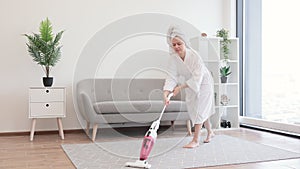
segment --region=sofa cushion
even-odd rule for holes
[[[97,114],[101,114],[128,113],[142,113],[146,112],[148,113],[155,112],[153,113],[161,112],[164,106],[163,101],[159,100],[140,100],[138,101],[111,101],[97,102],[94,104],[94,108]],[[187,110],[185,102],[183,101],[172,100],[168,106],[166,108],[165,112],[186,112]]]

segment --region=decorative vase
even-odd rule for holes
[[[226,76],[222,76],[221,79],[221,83],[227,83],[227,77]]]
[[[51,87],[53,83],[53,77],[43,77],[43,81],[44,87]]]

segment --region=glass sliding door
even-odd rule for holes
[[[300,125],[300,53],[299,48],[300,32],[299,20],[300,12],[298,4],[299,4],[298,0],[263,0],[262,5],[262,72],[262,117],[268,120],[292,124],[296,124]]]
[[[298,22],[300,14],[297,0],[244,0],[245,27],[244,36],[245,40],[244,51],[244,69],[245,73],[244,78],[244,117],[242,123],[250,124],[289,132],[300,133],[300,75],[298,71],[300,71],[300,58],[299,47],[300,33],[297,33],[300,29]]]

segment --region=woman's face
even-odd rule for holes
[[[185,54],[185,50],[186,50],[185,44],[180,38],[176,37],[175,36],[172,40],[172,47],[177,54],[181,56]]]

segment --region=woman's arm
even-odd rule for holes
[[[175,97],[178,93],[180,93],[181,90],[185,88],[186,88],[190,87],[186,84],[181,84],[183,85],[176,86],[173,91]]]

